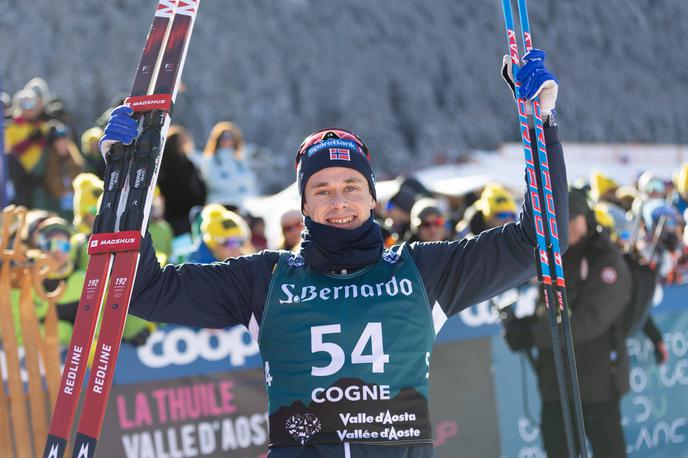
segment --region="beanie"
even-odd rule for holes
[[[302,203],[306,184],[308,180],[314,173],[329,167],[343,167],[352,169],[361,173],[367,181],[373,198],[377,200],[375,186],[375,178],[369,161],[370,157],[368,150],[359,137],[352,133],[342,129],[325,129],[307,136],[298,151],[296,160],[297,172],[297,184]]]
[[[603,195],[610,191],[616,190],[618,188],[618,184],[611,178],[602,174],[602,173],[595,171],[591,173],[591,197],[596,201],[600,199]]]
[[[508,190],[498,183],[489,183],[484,189],[476,205],[481,211],[486,221],[490,220],[492,217],[501,213],[509,213],[516,214],[517,210],[517,206],[515,200]]]
[[[227,209],[219,204],[209,204],[201,211],[201,231],[204,243],[210,248],[213,249],[219,245],[219,240],[233,237],[246,239],[250,238],[250,231],[246,223],[241,216]]]

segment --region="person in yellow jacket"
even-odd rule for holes
[[[12,104],[13,108],[12,118],[6,125],[4,131],[4,144],[8,162],[9,176],[14,186],[14,203],[31,208],[36,207],[41,207],[46,196],[45,189],[42,182],[45,170],[44,152],[47,132],[46,122],[40,118],[43,107],[37,95],[32,90],[21,90],[14,95]]]

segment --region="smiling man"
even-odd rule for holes
[[[450,315],[524,282],[535,275],[534,248],[536,241],[529,202],[523,206],[519,221],[486,231],[473,238],[456,241],[402,244],[385,250],[380,228],[374,221],[372,211],[376,204],[375,182],[369,149],[357,135],[342,129],[324,129],[308,136],[297,151],[296,166],[304,225],[300,250],[293,252],[268,250],[207,265],[193,264],[159,267],[148,236],[144,242],[130,312],[149,320],[210,328],[245,324],[259,344],[268,395],[270,458],[348,458],[376,457],[434,458],[428,405],[430,360],[435,336]],[[567,239],[567,188],[565,168],[557,130],[550,118],[545,134],[561,241]],[[101,144],[104,152],[111,141],[132,142],[138,134],[128,106],[115,109]],[[529,73],[518,75],[523,87],[530,87],[529,99],[540,93],[553,109],[557,91],[553,76],[541,66]]]

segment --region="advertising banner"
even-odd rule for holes
[[[627,340],[631,366],[630,379],[631,391],[622,398],[622,423],[629,457],[646,458],[688,458],[688,311],[655,314],[654,319],[661,330],[669,352],[669,359],[664,365],[658,366],[655,361],[653,347],[650,341],[642,335]],[[495,372],[495,381],[502,452],[503,458],[545,458],[539,429],[540,403],[536,377],[525,357],[511,352],[500,337],[494,336],[491,341]]]
[[[263,458],[267,453],[268,426],[267,417],[267,402],[264,389],[264,375],[262,369],[253,369],[237,372],[215,373],[178,379],[113,386],[104,425],[100,448],[108,451],[109,456],[128,458],[187,458],[201,456],[214,457]]]

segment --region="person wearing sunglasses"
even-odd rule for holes
[[[208,204],[201,212],[201,222],[200,227],[201,237],[195,250],[188,257],[188,262],[199,263],[211,263],[247,254],[252,251],[250,243],[251,234],[248,225],[242,217],[219,204]]]
[[[301,233],[304,227],[303,216],[299,210],[289,210],[282,214],[280,221],[282,241],[279,245],[279,249],[289,251],[297,249],[301,241]]]
[[[419,241],[422,242],[429,242],[449,240],[450,236],[447,226],[446,218],[439,207],[439,202],[431,198],[423,198],[416,202],[411,210],[411,235],[409,242]]]
[[[518,209],[514,198],[510,192],[502,185],[498,183],[488,183],[484,188],[479,198],[465,211],[462,219],[456,226],[457,237],[461,238],[476,235],[486,230],[496,227],[500,227],[508,223],[516,221],[518,218],[517,211]]]
[[[190,264],[158,266],[148,236],[144,241],[129,313],[153,320],[209,328],[245,324],[258,343],[263,361],[268,402],[270,458],[301,457],[382,457],[428,458],[435,457],[429,411],[429,368],[434,338],[449,316],[527,280],[536,274],[534,255],[535,240],[530,203],[523,205],[519,221],[483,233],[477,237],[456,241],[403,243],[385,250],[382,234],[373,214],[377,200],[371,152],[358,135],[344,129],[330,128],[309,134],[298,149],[294,166],[304,220],[301,248],[296,252],[267,250],[209,265]],[[561,240],[567,241],[567,184],[562,150],[556,127],[549,122],[545,134]],[[107,142],[132,143],[137,133],[128,106],[115,109],[101,144],[101,152],[107,152]],[[519,74],[519,81],[533,90],[525,96],[531,98],[556,80],[540,63],[538,70]],[[556,91],[543,98],[553,107]]]

